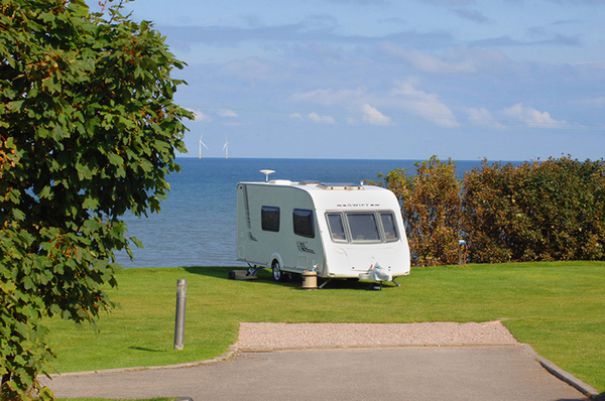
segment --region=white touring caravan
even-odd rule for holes
[[[284,276],[283,272],[298,273],[308,270],[315,270],[320,278],[352,278],[388,281],[410,273],[410,255],[398,201],[392,192],[383,188],[369,185],[333,184],[314,182],[295,182],[279,179],[273,180],[263,182],[240,182],[237,186],[237,259],[256,267],[271,267],[274,279],[279,282]],[[262,170],[267,176],[274,171]]]

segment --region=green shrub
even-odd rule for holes
[[[468,240],[472,260],[478,262],[488,262],[546,260],[600,260],[604,259],[605,223],[605,164],[601,161],[580,161],[565,157],[558,159],[551,159],[541,162],[526,162],[518,166],[483,163],[482,167],[469,172],[464,176],[462,198],[464,222],[464,233]]]

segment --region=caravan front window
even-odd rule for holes
[[[347,218],[353,242],[380,242],[380,237],[376,219],[374,213],[347,213]]]
[[[341,213],[328,213],[327,216],[328,223],[332,239],[335,241],[347,241],[345,230]]]
[[[390,242],[398,240],[398,235],[395,221],[394,216],[391,212],[381,212],[380,215],[381,221],[383,228],[385,241]]]

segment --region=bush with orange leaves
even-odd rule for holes
[[[386,175],[386,185],[402,201],[402,213],[406,226],[413,264],[420,266],[427,266],[458,263],[458,241],[460,237],[461,225],[461,203],[460,196],[461,186],[456,176],[454,163],[450,160],[443,162],[434,156],[427,160],[416,164],[416,176],[407,176],[405,170],[399,169],[394,170]]]
[[[5,171],[15,166],[18,160],[18,155],[14,144],[12,138],[6,138],[0,135],[0,178],[1,180]]]

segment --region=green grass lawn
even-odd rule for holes
[[[601,391],[605,390],[605,263],[589,262],[555,262],[488,265],[474,265],[415,269],[409,277],[400,278],[401,288],[387,288],[382,291],[366,291],[363,286],[342,283],[317,291],[302,291],[295,283],[275,284],[270,281],[268,273],[263,272],[259,281],[234,281],[226,279],[229,268],[209,267],[149,269],[125,269],[118,275],[119,289],[111,291],[112,299],[119,305],[110,315],[102,317],[96,326],[78,326],[66,321],[54,320],[49,323],[53,348],[58,356],[52,367],[60,372],[134,366],[170,364],[210,358],[225,352],[236,340],[239,322],[367,322],[378,323],[439,321],[478,322],[500,319],[519,341],[532,345],[537,352]],[[185,350],[172,351],[174,323],[176,281],[180,277],[188,280]]]

